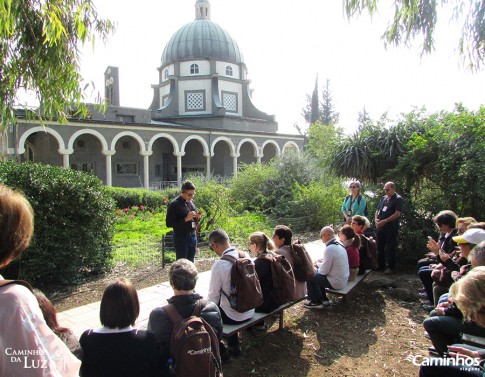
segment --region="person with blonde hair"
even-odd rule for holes
[[[473,321],[478,325],[485,329],[485,266],[480,266],[474,268],[451,287],[450,292],[452,299],[462,313],[465,321]],[[482,377],[484,374],[483,365],[485,358],[485,349],[457,344],[457,345],[448,346],[449,355],[448,359],[455,359],[462,362],[450,363],[443,359],[439,359],[435,362],[420,366],[419,377],[450,376],[471,376]]]
[[[0,357],[0,376],[43,376],[64,377],[77,376],[81,362],[71,353],[66,345],[49,327],[45,320],[36,298],[30,290],[30,286],[25,282],[7,281],[0,274],[0,332],[3,351]],[[32,207],[24,195],[0,183],[0,269],[4,268],[14,259],[20,257],[29,246],[32,239],[34,226],[34,215]],[[20,363],[16,357],[10,356],[29,351],[29,355],[23,356]]]
[[[263,296],[263,304],[256,308],[256,312],[270,313],[279,306],[275,301],[271,293],[273,289],[273,278],[271,268],[271,261],[266,257],[269,255],[273,256],[277,255],[273,252],[276,248],[272,240],[271,240],[262,232],[253,232],[249,238],[249,251],[252,256],[256,257],[255,262],[255,267],[260,283]]]

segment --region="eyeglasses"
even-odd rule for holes
[[[351,189],[357,188],[357,186],[349,186],[350,190]]]
[[[391,190],[392,189],[388,189],[384,188],[384,192],[385,190],[386,192]]]

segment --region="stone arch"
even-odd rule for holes
[[[242,145],[247,142],[254,146],[254,154],[256,157],[259,153],[259,148],[257,144],[253,139],[249,138],[244,138],[246,139],[242,139],[239,143],[236,150],[236,153],[239,154],[241,149]]]
[[[181,146],[180,150],[182,153],[186,153],[185,148],[187,144],[190,140],[198,140],[202,144],[204,156],[208,156],[209,154],[209,147],[205,139],[198,135],[191,135],[184,140]]]
[[[94,136],[99,140],[101,144],[102,150],[108,150],[108,144],[104,136],[99,132],[95,130],[89,129],[83,129],[76,131],[71,137],[68,144],[68,149],[73,149],[73,147],[74,143],[77,138],[78,137],[84,134],[89,134]]]
[[[150,140],[148,144],[148,151],[152,151],[153,145],[156,140],[160,138],[164,138],[168,139],[171,143],[174,149],[174,152],[180,152],[178,144],[176,140],[172,135],[165,133],[157,133],[159,134],[155,134]]]
[[[21,154],[25,153],[25,143],[28,137],[33,134],[37,132],[43,131],[53,136],[58,143],[59,149],[59,150],[63,150],[65,149],[65,145],[64,140],[63,140],[61,135],[56,131],[48,127],[44,127],[38,126],[39,127],[34,127],[28,130],[23,133],[19,140],[18,147],[18,153]]]
[[[121,138],[125,136],[130,136],[134,138],[138,143],[140,147],[140,152],[146,152],[145,143],[141,137],[141,136],[131,131],[123,131],[115,136],[112,141],[111,144],[111,150],[115,150],[115,148],[117,141]]]
[[[287,149],[295,149],[298,155],[300,154],[300,151],[298,145],[293,141],[289,141],[285,143],[282,149],[282,154],[286,153]]]
[[[216,144],[220,141],[224,141],[228,144],[230,151],[230,152],[233,156],[235,153],[235,148],[233,142],[229,138],[222,136],[220,136],[214,140],[211,146],[211,156],[214,156],[214,149]]]
[[[261,148],[261,149],[264,155],[264,149],[266,145],[271,144],[274,146],[277,152],[277,156],[280,156],[281,154],[281,150],[278,144],[275,140],[269,139],[271,140],[266,140],[263,144]]]

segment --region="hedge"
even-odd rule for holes
[[[20,259],[12,262],[2,274],[10,278],[22,278],[34,283],[39,282],[45,283],[74,282],[84,274],[102,272],[110,266],[111,245],[114,228],[114,202],[102,181],[91,175],[69,169],[39,164],[26,163],[20,164],[11,161],[0,163],[0,182],[24,192],[31,203],[35,213],[35,225],[33,242]]]

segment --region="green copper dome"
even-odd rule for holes
[[[165,66],[176,61],[196,59],[213,59],[236,63],[243,63],[243,57],[235,40],[224,30],[217,24],[206,18],[207,19],[197,19],[180,28],[172,37],[166,46],[163,52],[161,64]]]

